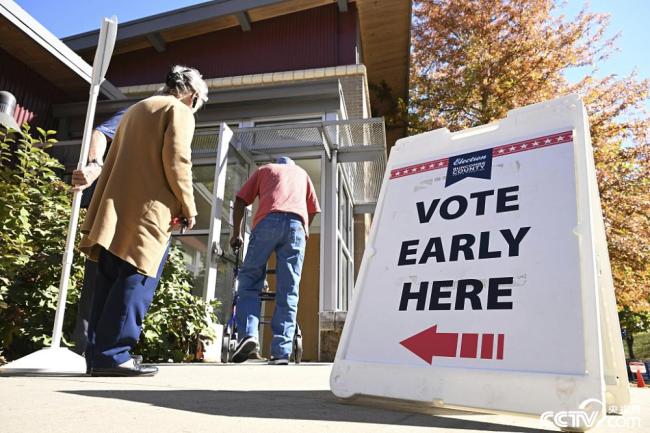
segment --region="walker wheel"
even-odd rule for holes
[[[221,362],[224,363],[228,363],[230,360],[230,347],[231,337],[229,333],[225,333],[222,340],[221,357]]]
[[[293,348],[292,352],[295,364],[300,364],[302,360],[303,353],[302,336],[297,334],[294,338],[293,344]]]

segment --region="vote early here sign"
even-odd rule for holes
[[[593,160],[587,160],[588,131],[581,103],[567,100],[523,110],[484,130],[453,134],[443,130],[408,138],[393,149],[355,291],[354,305],[348,315],[331,380],[334,393],[340,396],[363,394],[411,400],[447,399],[455,404],[527,413],[540,413],[557,403],[557,407],[577,407],[583,398],[603,396],[597,298],[594,239],[604,244],[604,232],[591,236],[600,209],[587,203],[597,203],[594,172],[582,180],[576,167],[593,167]],[[532,393],[508,392],[526,386],[526,377],[536,381],[534,388],[545,397],[531,400]],[[613,300],[607,308],[608,323],[617,322],[611,287],[604,298]],[[563,403],[558,383],[571,378],[572,387]],[[474,392],[477,385],[485,394]]]
[[[434,364],[442,366],[467,366],[494,369],[519,369],[575,373],[585,370],[581,333],[567,331],[581,328],[578,262],[577,240],[570,234],[576,225],[576,196],[573,175],[572,130],[562,130],[538,136],[530,136],[511,142],[494,142],[472,153],[444,155],[395,168],[391,171],[385,198],[387,217],[377,238],[374,271],[365,283],[376,288],[371,295],[382,308],[372,312],[386,323],[410,323],[390,348],[381,333],[364,332],[358,327],[356,334],[364,339],[350,341],[349,359],[381,359],[410,364]],[[357,317],[356,326],[376,327],[376,321],[369,317]],[[549,362],[546,355],[560,350],[571,355]],[[551,310],[555,320],[547,320]]]

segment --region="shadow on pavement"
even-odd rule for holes
[[[200,390],[162,390],[158,391],[142,390],[80,390],[78,391],[60,391],[64,393],[90,397],[124,400],[142,403],[160,407],[219,416],[261,418],[288,419],[397,425],[506,432],[544,432],[549,430],[536,429],[441,416],[409,413],[355,405],[343,404],[328,391],[222,391]],[[468,412],[442,410],[443,414],[471,414]]]

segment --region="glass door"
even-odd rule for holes
[[[217,299],[221,300],[221,306],[217,312],[220,321],[224,322],[228,317],[232,300],[232,292],[234,284],[233,275],[235,257],[229,245],[229,241],[232,230],[232,214],[237,192],[248,178],[250,170],[255,169],[251,159],[244,149],[239,149],[234,145],[233,132],[226,124],[222,123],[219,130],[219,137],[214,164],[214,174],[213,189],[207,246],[206,267],[202,294],[204,299]],[[247,237],[248,225],[244,235],[245,241]]]
[[[208,299],[217,298],[222,304],[216,313],[221,321],[227,319],[232,299],[234,256],[229,246],[229,239],[232,232],[232,210],[237,193],[248,177],[252,166],[250,157],[243,151],[232,145],[232,130],[222,123],[219,129],[197,131],[193,143],[193,178],[194,196],[198,214],[195,227],[183,234],[177,232],[173,234],[172,243],[181,247],[186,265],[193,277],[193,294]]]
[[[207,164],[194,164],[192,170],[193,174],[194,194],[198,214],[196,224],[192,230],[182,234],[175,232],[172,237],[172,244],[181,248],[186,266],[193,277],[193,284],[192,293],[197,296],[201,296],[203,284],[206,273],[206,266],[211,213],[215,164]]]
[[[251,164],[242,159],[239,153],[232,146],[229,151],[223,201],[216,200],[215,205],[221,204],[221,225],[218,240],[218,248],[214,248],[214,244],[217,240],[216,231],[213,235],[213,251],[217,250],[218,254],[212,256],[210,266],[216,269],[216,281],[213,283],[206,278],[205,284],[214,284],[214,297],[222,302],[217,314],[223,324],[228,318],[232,301],[232,292],[234,284],[233,274],[235,263],[235,256],[229,244],[233,226],[233,212],[236,195],[247,179],[249,175],[255,167],[251,167]],[[250,211],[245,212],[245,229],[244,238],[247,242],[251,224]],[[240,253],[240,261],[244,258],[246,242],[244,247]]]

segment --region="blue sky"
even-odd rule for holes
[[[205,2],[207,0],[13,0],[54,34],[60,38],[92,30],[99,28],[102,17],[118,16],[118,22],[125,22],[155,14],[185,7],[191,5]]]
[[[613,74],[624,76],[636,70],[640,78],[650,78],[650,33],[650,0],[592,0],[589,4],[589,11],[610,14],[610,23],[608,27],[607,38],[620,34],[616,44],[619,51],[615,53],[605,62],[599,66],[598,76]],[[576,0],[569,0],[563,9],[563,13],[567,18],[577,15],[584,5],[584,1]],[[576,70],[567,72],[567,79],[574,81],[584,76],[585,71]]]
[[[101,17],[117,14],[119,22],[123,22],[203,2],[202,0],[57,0],[17,0],[15,1],[59,38],[99,28]],[[609,30],[610,37],[621,32],[617,45],[620,51],[612,56],[607,62],[601,65],[599,75],[616,74],[623,76],[636,70],[640,78],[650,78],[650,4],[648,0],[594,0],[590,2],[590,10],[611,14]],[[585,3],[581,0],[569,0],[563,11],[567,17],[575,16]],[[567,72],[567,77],[573,81],[584,75],[584,71],[577,70]]]

